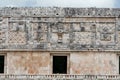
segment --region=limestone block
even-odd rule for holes
[[[28,53],[30,52],[22,52],[22,55],[21,52],[17,52],[17,53],[15,52],[10,53],[8,54],[7,58],[8,64],[7,62],[8,68],[8,74],[48,74],[50,73],[49,68],[50,70],[50,57],[49,53],[32,52]]]
[[[116,54],[112,53],[109,52],[109,54],[104,52],[94,52],[96,53],[92,52],[81,52],[79,53],[72,53],[70,57],[70,64],[71,62],[70,69],[70,73],[73,74],[90,75],[88,74],[101,75],[116,74],[117,74],[117,65],[118,67],[116,59]]]

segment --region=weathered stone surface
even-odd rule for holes
[[[71,52],[70,61],[71,65],[70,66],[70,73],[73,74],[74,74],[91,75],[89,74],[97,75],[116,74],[118,73],[118,64],[116,64],[117,62],[116,54],[109,52],[110,53],[106,52],[81,52],[77,53],[73,52],[72,54]]]
[[[7,56],[7,71],[8,69],[7,73],[10,74],[49,74],[50,72],[50,54],[46,52],[47,53],[37,52],[9,52]]]
[[[110,75],[114,74],[114,75],[119,73],[118,68],[119,70],[119,63],[118,65],[119,60],[118,55],[117,55],[113,52],[96,52],[91,51],[87,52],[85,51],[81,51],[83,52],[71,52],[69,57],[68,58],[67,64],[69,67],[68,66],[67,71],[71,74],[89,75]],[[50,74],[52,73],[53,65],[52,55],[48,52],[8,52],[7,55],[7,66],[6,71],[7,69],[7,74]],[[53,54],[57,54],[61,52],[57,52]],[[60,54],[58,55],[64,55],[62,54],[64,53]]]
[[[56,8],[58,7],[50,8],[13,8],[8,7],[4,8],[0,8],[1,15],[0,20],[0,44],[3,45],[2,49],[24,49],[21,47],[15,47],[17,46],[21,46],[25,45],[25,47],[24,48],[29,50],[31,49],[56,50],[60,49],[61,50],[65,49],[68,50],[83,50],[81,49],[87,50],[93,48],[91,49],[114,50],[118,50],[120,49],[119,30],[120,18],[119,20],[120,11],[119,9],[101,8]],[[12,45],[14,47],[8,47]]]
[[[67,73],[72,74],[96,75],[117,74],[119,73],[119,62],[120,38],[120,9],[100,8],[59,8],[55,7],[51,8],[14,8],[7,7],[3,8],[0,8],[0,51],[1,51],[0,55],[5,55],[5,74],[52,74],[53,62],[53,57],[54,55],[63,56],[67,56]]]
[[[41,17],[45,16],[43,17],[50,16],[54,16],[58,17],[59,16],[64,17],[62,16],[69,17],[76,17],[87,16],[91,16],[89,17],[94,16],[119,16],[120,12],[119,9],[109,8],[64,8],[52,7],[46,8],[40,7],[34,8],[30,7],[32,8],[21,8],[11,7],[13,8],[9,7],[4,7],[6,8],[0,8],[0,11],[1,15],[20,16],[20,15],[23,16],[32,16],[30,15],[35,16],[43,16]]]

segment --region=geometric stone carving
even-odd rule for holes
[[[104,27],[102,31],[104,32],[102,33],[108,33],[108,30],[110,30],[106,27]]]
[[[94,34],[96,31],[96,25],[94,24],[92,24],[91,29]]]
[[[100,40],[105,41],[110,41],[111,39],[111,33],[109,31],[108,27],[103,27],[102,31],[100,35]]]
[[[58,31],[58,33],[62,33],[64,30],[64,28],[63,25],[64,27],[63,23],[58,23],[56,24]]]
[[[102,23],[98,23],[96,27],[95,40],[96,44],[95,44],[97,48],[108,49],[113,49],[111,48],[115,47],[116,41],[115,43],[116,38],[115,40],[116,36],[115,38],[116,33],[115,30],[116,30],[115,25],[116,24],[108,22],[104,22]]]
[[[81,32],[85,31],[85,27],[81,27]]]
[[[8,32],[9,36],[8,34],[8,43],[11,44],[26,44],[25,32]]]
[[[100,40],[103,41],[110,41],[111,39],[111,35],[109,34],[103,33],[105,34],[101,34],[100,36]]]
[[[118,25],[118,29],[116,30],[120,31],[120,25]]]
[[[58,43],[62,43],[63,34],[62,33],[58,33]]]
[[[56,24],[57,30],[58,41],[56,42],[61,43],[62,43],[62,41],[64,30],[64,28],[63,25],[64,27],[63,23],[58,23]]]
[[[32,48],[35,49],[45,49],[46,48],[45,45],[47,44],[43,43],[38,43],[40,44],[34,44]]]
[[[100,39],[103,41],[107,41],[111,40],[111,37],[109,33],[108,35],[108,28],[106,27],[105,26],[102,30],[102,32],[100,36]]]
[[[44,42],[45,38],[44,34],[45,36],[45,33],[40,32],[42,33],[38,32],[37,39],[38,42]]]
[[[8,24],[10,25],[10,30],[13,31],[24,31],[25,29],[25,23],[21,22],[17,23],[19,22],[13,22],[15,23],[12,22]]]
[[[120,41],[117,37],[119,36],[118,31],[120,31],[119,19],[114,18],[116,17],[115,14],[111,14],[111,16],[113,16],[115,17],[111,17],[107,14],[102,14],[104,13],[105,10],[104,9],[100,11],[100,14],[97,10],[100,10],[96,8],[96,10],[94,8],[92,12],[91,9],[79,9],[74,8],[69,10],[66,8],[58,8],[58,11],[50,10],[53,8],[47,9],[49,8],[38,8],[34,9],[30,8],[31,9],[27,8],[24,11],[24,8],[18,8],[14,9],[8,8],[10,9],[8,10],[4,9],[1,9],[2,12],[0,13],[4,16],[1,17],[0,15],[0,41],[1,45],[4,41],[5,42],[9,44],[22,44],[22,45],[27,43],[27,46],[32,44],[35,45],[36,49],[38,47],[45,45],[40,43],[44,43],[48,45],[50,49],[52,45],[55,48],[70,48],[74,47],[74,49],[84,48],[88,48],[89,45],[91,49],[92,48],[96,48],[99,46],[106,46],[114,44],[117,44],[116,48],[118,46],[120,46],[118,43],[119,42],[120,44]],[[12,11],[9,12],[9,10],[10,10],[14,10]],[[50,13],[48,12],[46,11],[50,11]],[[111,8],[110,11],[112,11]],[[7,14],[6,15],[6,16],[3,15]],[[106,13],[107,13],[107,11],[105,12]],[[97,14],[99,13],[100,15]],[[8,18],[7,16],[8,14]]]
[[[3,17],[0,17],[0,22],[4,21],[3,20]]]
[[[17,23],[11,23],[9,24],[10,26],[10,30],[13,31],[18,31],[18,27]]]
[[[75,41],[74,39],[73,43],[77,43],[83,45],[87,44],[91,44],[91,33],[89,32],[75,32]]]
[[[33,40],[37,40],[38,36],[38,34],[39,33],[35,32],[33,34]]]
[[[3,35],[4,34],[0,33],[0,43],[1,45],[4,41],[3,40]]]
[[[19,31],[23,31],[24,33],[25,28],[25,24],[23,22],[19,22],[18,27]]]
[[[42,23],[33,23],[32,26],[32,30],[33,28],[31,35],[32,33],[33,42],[39,43],[44,42],[45,42],[46,38],[47,34],[46,36],[46,32],[47,30],[46,29],[47,25]]]

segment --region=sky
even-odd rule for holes
[[[0,0],[0,7],[90,7],[105,8],[120,8],[120,0]]]

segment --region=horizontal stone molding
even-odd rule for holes
[[[109,80],[107,79],[114,80],[119,80],[120,78],[120,76],[118,75],[78,75],[64,74],[59,74],[45,75],[25,75],[23,74],[19,75],[9,74],[7,75],[0,75],[0,79],[3,80],[3,79],[12,80],[27,80],[25,79],[34,80],[38,80],[42,79],[46,80],[50,79],[48,80],[55,79],[60,79],[61,80],[66,79],[70,79],[74,80],[79,79],[80,80],[80,79],[84,80],[88,79],[86,80],[92,80],[90,79],[95,80]]]
[[[97,8],[93,7],[89,8],[70,8],[54,7],[33,7],[35,8],[29,7],[23,7],[19,8],[15,7],[4,7],[2,8],[1,6],[0,11],[0,16],[19,16],[17,17],[22,16],[31,16],[38,17],[36,16],[43,17],[102,17],[100,16],[109,17],[118,17],[120,14],[120,9],[118,8]]]

